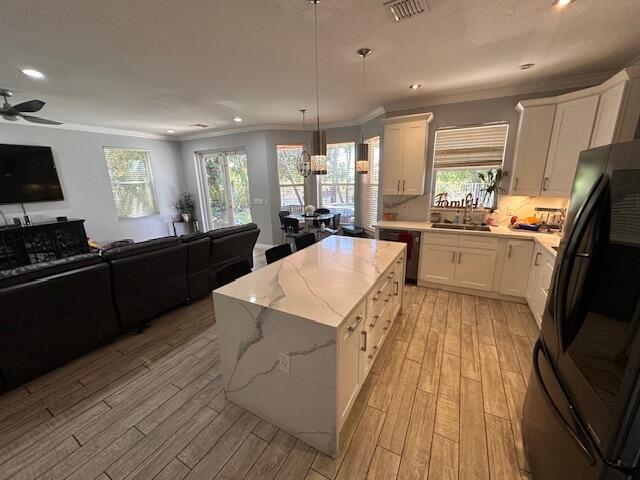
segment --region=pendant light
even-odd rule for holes
[[[308,151],[304,147],[298,159],[297,166],[297,170],[304,178],[308,177],[311,173],[311,164],[310,155]],[[305,119],[306,109],[301,109],[300,111],[302,114],[302,121],[303,131],[306,132],[306,124]]]
[[[356,174],[367,174],[369,169],[369,145],[364,140],[364,128],[361,124],[361,140],[357,147],[356,168]],[[357,51],[357,53],[362,59],[362,103],[365,104],[365,58],[373,52],[367,48],[362,48]]]
[[[319,109],[319,86],[318,63],[318,38],[317,15],[317,8],[320,0],[311,0],[314,6],[314,21],[315,43],[315,71],[316,93],[316,130],[313,134],[313,149],[311,157],[311,172],[315,175],[323,175],[327,173],[327,155],[326,132],[320,130]]]

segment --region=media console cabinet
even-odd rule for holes
[[[64,221],[52,221],[32,224],[27,226],[12,225],[0,228],[0,270],[5,270],[89,252],[89,246],[87,240],[83,219],[72,219]]]

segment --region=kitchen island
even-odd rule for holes
[[[222,371],[227,399],[268,421],[328,455],[336,457],[339,447],[339,432],[388,332],[402,306],[406,246],[400,243],[349,237],[331,236],[307,248],[245,276],[212,292],[218,330]]]

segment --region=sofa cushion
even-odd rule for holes
[[[230,235],[246,231],[253,230],[258,228],[255,223],[248,223],[248,224],[236,226],[226,227],[210,231],[206,235],[213,240],[221,238]]]
[[[102,262],[100,255],[96,253],[86,253],[63,258],[19,267],[0,271],[0,288],[3,288],[24,283],[41,278],[50,276]]]
[[[123,246],[108,249],[103,252],[102,255],[107,261],[109,261],[158,250],[179,244],[182,241],[177,237],[165,237]]]
[[[194,232],[187,234],[183,235],[180,237],[183,243],[189,243],[206,237],[208,236],[204,233],[200,232]]]

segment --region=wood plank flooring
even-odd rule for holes
[[[399,317],[341,433],[342,448],[337,459],[330,459],[297,439],[225,400],[218,356],[218,339],[210,298],[170,312],[154,320],[151,328],[138,335],[126,335],[109,345],[0,397],[0,479],[97,479],[101,480],[202,479],[318,480],[337,479],[488,479],[498,480],[528,478],[528,464],[522,445],[520,418],[529,369],[528,361],[535,324],[528,310],[514,304],[407,285],[403,317]]]

